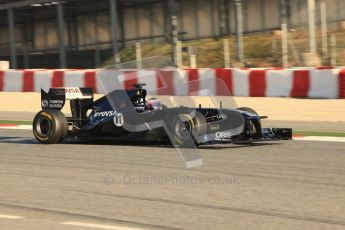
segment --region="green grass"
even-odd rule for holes
[[[7,124],[22,125],[32,125],[32,121],[16,121],[4,120],[0,120],[0,124]]]
[[[345,132],[340,132],[324,131],[294,131],[293,133],[294,135],[311,136],[323,136],[340,137],[345,137]]]

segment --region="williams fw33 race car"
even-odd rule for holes
[[[183,107],[169,108],[161,103],[158,99],[147,99],[147,91],[143,88],[144,84],[135,84],[131,90],[115,90],[94,101],[94,96],[91,88],[51,88],[48,93],[41,89],[41,102],[42,110],[35,117],[33,123],[33,132],[36,139],[42,144],[54,144],[59,143],[66,139],[91,140],[132,141],[142,141],[161,142],[184,147],[220,143],[231,143],[240,144],[271,140],[287,140],[292,138],[292,129],[282,128],[261,128],[261,120],[267,117],[259,116],[253,109],[247,108],[230,109],[216,108],[202,108],[200,104],[198,108]],[[70,101],[71,117],[66,117],[61,111],[68,99]]]

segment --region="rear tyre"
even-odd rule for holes
[[[62,130],[61,139],[60,141],[61,143],[68,134],[68,124],[67,120],[65,116],[62,112],[58,111],[58,115],[60,118],[60,119],[62,126]]]
[[[33,123],[33,133],[35,137],[40,143],[47,144],[56,144],[61,142],[67,135],[68,126],[67,125],[67,121],[63,113],[58,110],[54,110],[48,109],[39,112],[35,117]]]

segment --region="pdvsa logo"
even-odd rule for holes
[[[94,117],[108,117],[113,116],[117,113],[114,111],[105,111],[101,112],[98,112],[94,113]]]

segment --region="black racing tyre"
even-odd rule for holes
[[[196,124],[193,118],[190,114],[186,113],[182,113],[177,115],[173,118],[173,119],[170,125],[170,129],[173,137],[172,141],[174,145],[177,145],[185,147],[192,147],[195,142],[194,139]]]
[[[203,137],[206,133],[207,135],[208,128],[206,119],[200,112],[196,112],[195,115],[194,120],[196,124],[196,128],[195,126],[196,131],[194,135],[197,135],[193,138],[196,140],[196,144],[200,144],[197,141],[197,140],[199,137]]]
[[[196,123],[192,115],[187,112],[180,112],[172,117],[171,121],[168,121],[167,133],[173,145],[175,145],[183,147],[191,147],[195,145],[194,136],[196,133]]]
[[[58,111],[58,113],[57,113],[60,118],[60,120],[62,124],[62,131],[61,138],[60,142],[62,142],[64,138],[68,135],[68,127],[67,120],[65,116],[62,112]]]
[[[187,112],[182,112],[174,116],[171,122],[168,122],[168,128],[169,136],[173,145],[184,147],[194,147],[199,145],[197,138],[207,133],[207,125],[206,120],[202,114],[196,111],[192,112],[193,111],[185,111]]]
[[[262,128],[261,121],[259,120],[254,122],[252,121],[250,121],[249,124],[254,139],[258,139],[262,138]],[[243,107],[236,109],[239,110],[251,113],[257,115],[259,114],[253,109],[248,107]]]
[[[66,119],[63,113],[59,110],[55,110],[47,109],[48,110],[43,110],[38,113],[35,117],[33,123],[33,133],[35,137],[40,143],[47,144],[56,144],[61,142],[66,137],[68,128]]]

